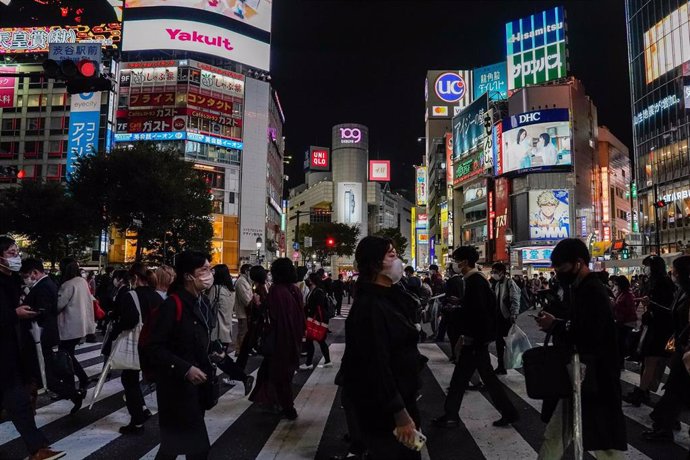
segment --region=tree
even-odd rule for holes
[[[325,222],[326,223],[305,224],[301,224],[299,228],[300,244],[303,256],[308,259],[312,254],[316,254],[318,260],[323,261],[332,256],[353,256],[360,230],[356,225],[349,225],[341,223]],[[312,247],[308,248],[304,247],[304,238],[307,236],[312,238]],[[327,245],[327,239],[332,238],[334,243],[332,246]]]
[[[89,213],[67,194],[64,186],[58,182],[23,181],[20,186],[5,190],[1,197],[2,218],[1,231],[15,233],[21,235],[30,241],[29,252],[34,255],[50,262],[53,267],[60,259],[68,256],[78,258],[84,255],[86,248],[93,245],[100,232],[98,228],[92,225],[93,220],[86,217]]]
[[[118,148],[107,154],[102,152],[79,158],[68,186],[76,201],[88,209],[102,229],[112,225],[122,231],[132,230],[136,232],[136,260],[141,260],[145,249],[149,250],[147,257],[159,261],[165,259],[168,263],[174,254],[186,248],[191,248],[209,251],[212,234],[212,225],[209,217],[212,211],[209,187],[190,162],[185,161],[175,149],[160,149],[155,143],[138,143],[133,146]]]
[[[401,231],[397,228],[384,228],[374,233],[374,236],[378,236],[390,239],[393,241],[393,245],[402,260],[404,254],[407,249],[408,245],[408,239],[399,232]]]

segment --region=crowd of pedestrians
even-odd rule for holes
[[[592,271],[589,252],[582,240],[563,239],[551,253],[552,271],[545,275],[515,275],[503,263],[494,263],[487,274],[480,269],[477,249],[466,245],[455,249],[445,277],[435,264],[423,278],[402,263],[391,240],[373,236],[362,239],[355,252],[356,278],[339,275],[334,279],[321,268],[300,279],[290,259],[276,259],[269,268],[242,264],[235,280],[226,264],[213,266],[205,253],[186,250],[175,257],[174,266],[148,267],[141,263],[99,274],[86,273],[73,258],[62,260],[58,276],[50,277],[40,259],[22,258],[13,239],[0,236],[0,346],[4,366],[0,381],[0,403],[21,436],[32,460],[58,459],[67,454],[52,449],[33,418],[38,391],[44,386],[50,398],[71,400],[76,417],[93,382],[75,357],[77,345],[90,341],[97,330],[103,334],[104,374],[118,371],[131,421],[118,429],[125,437],[143,432],[152,413],[145,404],[143,388],[155,387],[161,443],[156,458],[208,459],[211,446],[203,417],[217,404],[223,384],[241,383],[249,400],[291,421],[298,418],[291,381],[298,372],[340,365],[334,383],[342,387],[341,404],[346,416],[349,453],[333,459],[419,459],[426,437],[422,431],[452,429],[461,425],[460,410],[466,391],[485,387],[499,415],[492,425],[498,430],[521,419],[499,378],[515,366],[511,338],[521,313],[532,315],[562,366],[548,371],[569,376],[566,365],[575,353],[586,366],[581,394],[582,438],[585,449],[604,459],[622,459],[628,444],[622,402],[639,406],[663,385],[663,394],[650,415],[653,427],[641,435],[650,442],[672,442],[680,413],[690,402],[689,350],[690,346],[690,256],[678,256],[669,268],[662,257],[650,256],[643,261],[643,274],[629,277]],[[543,396],[542,413],[545,429],[538,459],[561,459],[574,438],[575,411],[569,382]],[[427,361],[417,344],[423,341],[445,342],[446,334],[452,376],[445,401],[434,420],[422,421],[416,402],[424,390],[420,377]],[[345,348],[341,363],[331,361],[328,324],[352,301],[345,324]],[[631,393],[622,394],[619,376],[629,360],[641,365],[640,382]],[[245,371],[250,356],[261,356],[256,379]],[[492,367],[490,347],[494,342],[498,366]],[[524,369],[529,389],[531,374]],[[317,344],[323,360],[316,360]]]

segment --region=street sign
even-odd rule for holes
[[[295,261],[299,260],[300,256],[300,253],[298,251],[294,251],[292,255],[293,261]]]
[[[312,247],[312,238],[313,237],[305,236],[304,240],[304,244],[305,248],[309,248]]]
[[[293,249],[297,251],[300,249],[300,244],[298,242],[294,242],[293,245]]]
[[[49,43],[49,54],[48,59],[58,62],[69,60],[75,61],[88,60],[96,62],[99,68],[102,61],[102,52],[100,43]]]

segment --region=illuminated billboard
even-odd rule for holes
[[[342,124],[336,125],[332,128],[332,149],[335,150],[342,148],[349,148],[367,150],[368,148],[368,129],[366,126],[358,124]]]
[[[496,175],[515,171],[522,172],[567,167],[572,164],[571,151],[571,134],[568,109],[548,109],[539,111],[517,114],[503,120],[501,132],[501,161],[496,164]]]
[[[535,240],[548,240],[568,238],[570,235],[570,225],[569,192],[566,190],[533,190],[529,192],[529,225],[530,239]]]
[[[486,93],[473,102],[453,118],[453,139],[454,157],[455,159],[467,152],[477,147],[480,143],[481,138],[486,136],[486,130],[484,126],[484,119],[487,112],[488,98]]]
[[[484,171],[484,155],[482,151],[477,151],[465,157],[455,161],[454,166],[454,170],[453,185],[455,186],[461,184],[466,181],[479,175]]]
[[[330,150],[325,147],[321,147],[311,146],[309,153],[309,170],[314,171],[330,171]]]
[[[563,7],[556,7],[528,17],[512,21],[506,24],[506,46],[508,85],[508,90],[513,90],[529,85],[539,84],[552,80],[567,77],[566,31],[564,11]]]
[[[389,160],[369,160],[369,181],[389,182],[391,178],[391,164]]]
[[[0,5],[0,54],[29,53],[39,53],[48,52],[50,43],[98,42],[105,46],[117,46],[121,39],[122,2],[118,0],[93,0],[76,6],[73,1],[63,0],[54,0],[49,2],[36,0],[1,0]]]
[[[452,118],[460,109],[465,107],[471,103],[473,99],[472,71],[464,70],[443,70],[439,71],[427,71],[427,75],[425,85],[425,97],[427,114],[429,118],[435,118],[444,119]]]
[[[427,205],[427,166],[416,166],[416,185],[415,189],[416,201],[417,206],[423,207]]]
[[[338,205],[338,222],[346,224],[362,224],[363,208],[362,183],[343,183],[341,182],[337,184],[337,195],[336,197]]]
[[[271,22],[272,6],[273,0],[227,0],[201,1],[179,0],[125,0],[125,5],[127,9],[153,7],[176,7],[200,10],[221,15],[267,32],[271,32]]]
[[[507,74],[506,61],[494,64],[473,70],[474,90],[474,99],[481,97],[484,93],[488,93],[490,100],[499,100],[508,98]]]
[[[690,60],[690,28],[688,15],[689,11],[688,1],[650,28],[643,34],[644,48],[645,76],[647,85],[660,77],[684,63]]]

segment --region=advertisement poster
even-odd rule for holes
[[[125,0],[126,8],[153,7],[180,7],[206,11],[224,16],[268,32],[271,32],[271,22],[272,4],[273,0],[237,0],[209,1],[203,0],[199,1],[181,0]]]
[[[494,231],[496,242],[494,246],[494,260],[507,261],[508,257],[505,238],[505,231],[510,225],[510,218],[509,213],[510,205],[510,184],[508,178],[498,178],[495,182],[495,206]]]
[[[14,73],[18,69],[15,67],[0,67],[0,108],[12,108],[15,104],[15,90],[16,78],[3,75],[3,73]]]
[[[530,239],[535,240],[547,240],[568,238],[570,236],[569,211],[569,192],[566,190],[533,190],[529,192],[529,221]]]
[[[362,187],[362,183],[337,183],[337,194],[336,198],[339,204],[338,209],[338,222],[351,225],[354,224],[362,224],[362,209],[363,204]]]
[[[484,154],[482,151],[478,151],[465,158],[458,160],[454,163],[454,171],[453,186],[458,185],[468,180],[481,174],[484,169]]]
[[[508,95],[507,90],[507,76],[506,61],[494,64],[473,70],[474,88],[474,100],[480,98],[484,93],[488,93],[489,100],[498,100],[507,99]]]
[[[464,199],[465,204],[485,198],[487,195],[487,190],[486,186],[485,181],[481,181],[477,183],[465,188],[464,193]]]
[[[456,110],[463,108],[470,104],[473,99],[472,70],[435,70],[433,71],[427,71],[425,86],[425,97],[427,113],[431,118],[444,118],[448,119],[457,114]]]
[[[649,84],[670,71],[690,60],[690,25],[688,21],[689,7],[688,2],[682,2],[681,6],[658,22],[643,34],[644,46],[644,54],[646,83]]]
[[[507,173],[513,171],[525,171],[547,169],[562,166],[568,166],[572,165],[571,150],[571,134],[568,109],[549,109],[540,111],[524,113],[512,116],[503,120],[501,137],[502,139],[500,168],[496,168],[498,173]]]
[[[415,189],[416,193],[416,202],[417,206],[426,206],[427,202],[427,170],[426,166],[416,166],[416,185]]]
[[[391,164],[389,160],[369,160],[369,181],[389,182],[391,178]]]
[[[84,155],[97,152],[98,146],[98,142],[101,102],[101,92],[89,93],[75,94],[71,96],[67,152],[66,165],[67,177],[72,172],[76,159]]]
[[[453,137],[452,133],[446,133],[444,137],[445,147],[446,176],[446,184],[450,185],[453,181]]]
[[[487,112],[488,98],[486,93],[463,110],[453,119],[453,136],[454,158],[457,158],[463,154],[478,146],[481,140],[486,134],[486,130],[484,126],[484,118]]]
[[[556,7],[531,16],[506,23],[506,37],[508,90],[513,90],[529,85],[539,84],[552,80],[567,77],[566,27],[563,7]]]

